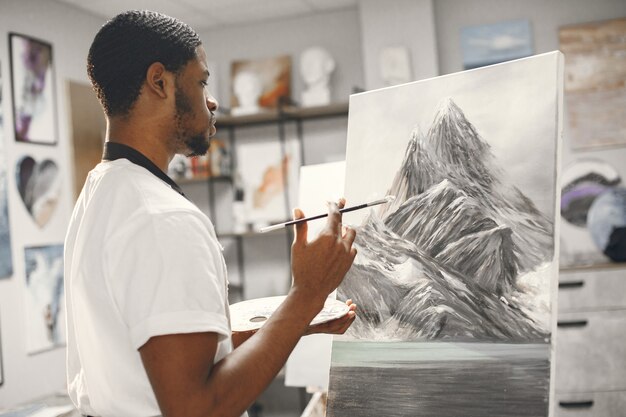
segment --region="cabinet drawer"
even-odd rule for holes
[[[623,417],[626,413],[626,391],[615,391],[613,392],[579,393],[575,394],[557,394],[555,397],[555,417]]]
[[[606,312],[563,313],[559,315],[556,337],[556,393],[626,390],[626,311]]]
[[[620,268],[611,268],[613,269],[578,271],[574,272],[561,272],[559,277],[558,312],[583,311],[596,311],[600,310],[621,308],[626,309],[626,269]]]

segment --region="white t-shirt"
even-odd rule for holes
[[[101,163],[90,172],[72,215],[65,243],[65,280],[67,323],[67,377],[70,396],[80,412],[87,415],[124,417],[157,416],[161,413],[137,350],[152,336],[177,333],[214,332],[219,335],[215,363],[232,351],[225,262],[211,222],[198,208],[149,171],[124,159],[114,161]]]

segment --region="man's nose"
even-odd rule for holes
[[[218,102],[217,101],[213,96],[209,94],[207,97],[207,106],[209,110],[213,113],[216,112],[219,106]]]

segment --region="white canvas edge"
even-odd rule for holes
[[[551,281],[551,308],[552,312],[551,321],[550,375],[549,402],[548,416],[551,417],[555,416],[556,404],[555,405],[556,383],[556,356],[558,313],[558,291],[559,277],[560,245],[560,227],[561,223],[560,204],[561,196],[560,177],[562,160],[563,134],[564,81],[564,55],[560,51],[550,52],[554,54],[557,61],[557,72],[556,76],[557,86],[556,91],[557,109],[556,132],[555,180],[554,223],[554,247],[553,270],[557,277]]]
[[[543,56],[554,55],[558,54],[563,55],[560,51],[556,50],[544,53],[507,61],[487,66],[486,66],[465,70],[455,72],[427,78],[416,81],[414,81],[404,84],[385,87],[352,94],[349,97],[350,104],[353,97],[357,97],[389,89],[397,88],[406,85],[422,83],[428,82],[435,79],[444,79],[455,76],[461,73],[466,73],[483,70],[486,68],[507,65],[520,61],[528,60]],[[562,57],[560,61],[563,61]]]

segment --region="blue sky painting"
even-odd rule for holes
[[[461,29],[461,46],[463,57],[464,69],[470,69],[498,63],[529,56],[533,54],[531,27],[529,20],[513,20],[484,25],[466,27]]]

